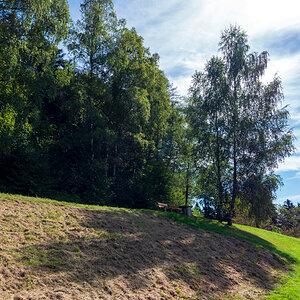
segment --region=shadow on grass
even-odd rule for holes
[[[260,246],[285,259],[290,264],[297,262],[295,258],[284,252],[278,249],[271,243],[262,238],[259,237],[246,231],[241,230],[233,226],[228,226],[227,224],[216,222],[218,221],[208,219],[201,217],[194,218],[190,218],[184,215],[171,212],[154,211],[148,210],[143,211],[148,211],[157,214],[166,216],[171,219],[175,221],[206,230],[224,235],[238,238],[241,240],[249,242],[255,245]]]
[[[231,287],[235,284],[234,277],[238,276],[242,282],[251,282],[260,289],[267,290],[275,285],[274,279],[262,262],[279,270],[284,270],[286,265],[277,255],[282,256],[281,252],[276,249],[269,243],[253,235],[222,225],[191,219],[179,214],[171,213],[130,211],[88,210],[83,209],[79,211],[81,217],[80,226],[68,230],[68,240],[34,245],[20,249],[17,260],[28,268],[32,268],[42,279],[50,272],[58,278],[62,275],[65,282],[87,283],[97,289],[105,289],[106,281],[117,280],[122,276],[122,280],[126,282],[126,288],[131,291],[146,288],[151,289],[153,285],[164,284],[157,272],[162,272],[164,277],[168,279],[168,283],[178,281],[185,282],[193,291],[199,291],[205,287],[208,291],[230,291]],[[272,251],[274,255],[260,248],[254,247],[245,241],[255,244]],[[239,237],[242,241],[228,237],[221,237],[211,232],[219,233],[233,237]],[[186,226],[172,220],[194,226]],[[173,290],[172,285],[165,289]],[[210,231],[203,231],[194,227],[196,227]],[[110,295],[109,288],[106,296]]]
[[[69,206],[88,209],[89,210],[96,210],[103,209],[111,211],[120,212],[141,211],[150,212],[159,215],[165,216],[175,221],[190,225],[191,226],[217,233],[229,236],[236,237],[240,239],[251,243],[255,245],[259,245],[275,254],[276,254],[286,259],[288,263],[295,263],[296,260],[285,252],[281,251],[269,242],[257,236],[245,231],[239,229],[233,226],[229,226],[215,221],[199,217],[195,219],[191,218],[181,214],[170,212],[166,212],[151,210],[143,209],[145,210],[134,210],[126,209],[115,207],[109,207],[94,205],[89,205],[71,202],[61,201],[49,199],[41,198],[36,198],[18,195],[14,195],[4,194],[0,193],[0,198],[7,199],[38,203],[51,204],[62,206]]]

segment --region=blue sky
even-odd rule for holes
[[[213,55],[217,54],[218,44],[221,31],[231,24],[240,25],[248,34],[251,52],[261,52],[265,50],[269,52],[270,58],[269,66],[264,78],[265,83],[270,81],[277,72],[282,80],[285,99],[283,105],[288,105],[291,117],[290,125],[294,130],[297,140],[295,141],[296,153],[280,164],[276,172],[283,177],[284,186],[277,192],[277,203],[281,203],[288,198],[295,202],[300,202],[300,2],[293,0],[280,1],[276,0],[129,0],[114,0],[115,9],[119,18],[125,18],[129,27],[135,27],[137,31],[144,39],[145,46],[150,48],[152,53],[157,52],[160,57],[160,67],[165,73],[169,80],[176,86],[182,95],[186,95],[191,81],[191,77],[196,70],[202,70],[206,61]],[[80,0],[69,0],[71,15],[74,20],[80,16],[79,10]]]

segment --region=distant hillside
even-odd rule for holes
[[[287,271],[287,261],[278,254],[232,236],[223,235],[177,222],[165,216],[150,212],[108,208],[93,209],[61,205],[50,201],[0,194],[0,299],[7,299],[224,299],[255,299],[260,299],[270,291],[283,273]]]

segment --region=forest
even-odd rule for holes
[[[205,216],[232,224],[234,218],[239,217],[252,222],[257,226],[275,215],[274,198],[282,180],[274,172],[279,162],[294,152],[294,135],[289,126],[289,111],[282,103],[284,97],[280,77],[276,74],[268,84],[262,80],[270,57],[266,50],[261,53],[251,52],[247,34],[237,25],[224,29],[220,37],[218,56],[212,56],[203,69],[192,74],[189,95],[181,96],[159,67],[159,55],[151,52],[134,28],[128,28],[125,20],[117,17],[111,0],[81,0],[81,18],[75,22],[71,20],[67,0],[2,0],[0,7],[0,191],[81,203],[134,208],[155,208],[158,202],[180,205],[198,199]]]

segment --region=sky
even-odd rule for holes
[[[263,78],[264,82],[271,81],[276,72],[282,80],[283,90],[285,97],[283,105],[287,105],[290,112],[290,126],[294,129],[296,152],[282,163],[275,172],[282,177],[284,185],[277,193],[276,203],[281,203],[287,199],[291,200],[295,203],[300,202],[300,2],[296,0],[287,0],[283,1],[275,0],[113,0],[118,17],[126,19],[128,28],[134,27],[144,39],[144,45],[150,48],[151,53],[158,53],[160,57],[160,66],[171,83],[175,85],[181,95],[186,96],[194,72],[203,70],[206,62],[214,55],[218,55],[218,45],[222,31],[231,25],[240,25],[248,36],[250,47],[250,52],[257,52],[268,51],[270,58],[266,74]],[[73,20],[80,17],[79,7],[81,0],[69,0],[71,16]]]

